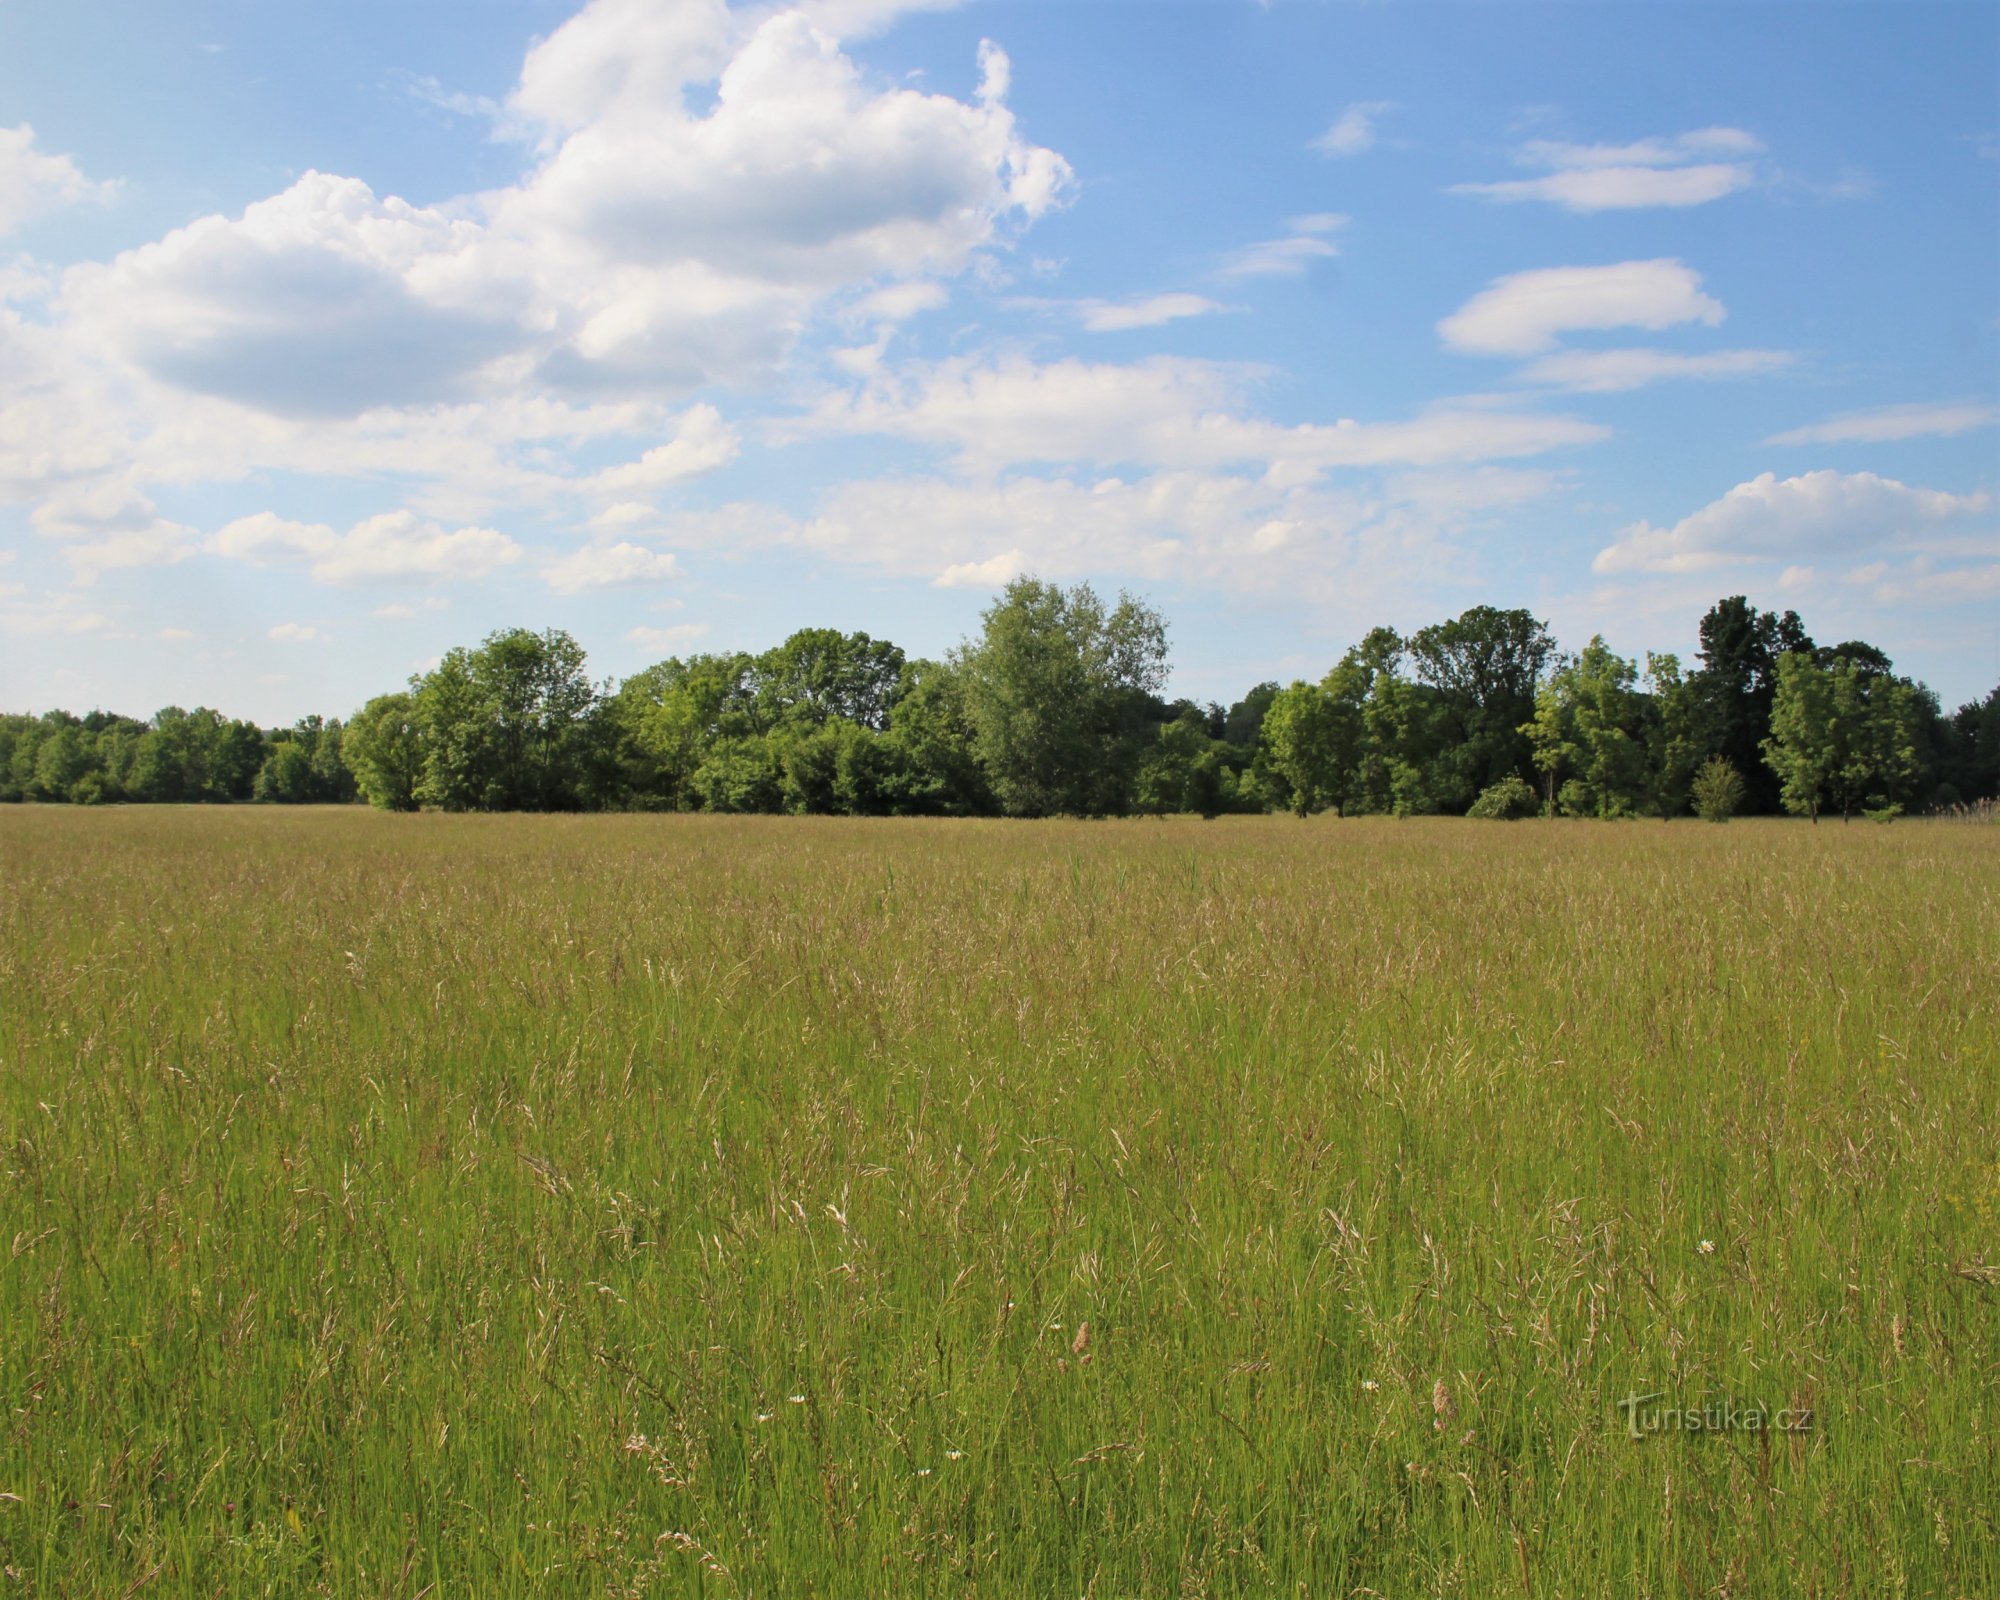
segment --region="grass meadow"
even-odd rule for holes
[[[2000,829],[1945,824],[1300,822],[1290,817],[1085,823],[387,816],[360,810],[8,808],[0,827],[0,1596],[110,1596],[1941,1596],[2000,1594]],[[1655,1408],[1738,1407],[1727,1430],[1640,1432],[1632,1394]],[[1749,1428],[1756,1407],[1807,1426]]]

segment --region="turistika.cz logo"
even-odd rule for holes
[[[1772,1409],[1761,1403],[1747,1404],[1730,1399],[1711,1400],[1696,1408],[1658,1405],[1663,1393],[1630,1394],[1613,1402],[1624,1418],[1628,1438],[1639,1440],[1666,1433],[1805,1433],[1813,1430],[1813,1408]]]

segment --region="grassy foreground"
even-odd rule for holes
[[[2000,1594],[2000,829],[1944,826],[1225,821],[1009,824],[694,818],[398,818],[360,812],[11,810],[0,835],[0,1595],[1948,1596]],[[1658,1407],[1811,1411],[1804,1431],[1628,1434],[1634,1393]]]

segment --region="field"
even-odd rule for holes
[[[0,1595],[1415,1596],[1989,1596],[2000,1592],[2000,829],[1950,825],[1473,823],[1255,819],[1080,824],[683,818],[403,818],[347,811],[9,809],[0,831]]]

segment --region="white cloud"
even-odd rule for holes
[[[192,530],[162,521],[142,529],[108,535],[66,547],[63,552],[77,582],[91,585],[106,571],[175,564],[196,552]]]
[[[616,495],[652,493],[723,467],[736,458],[741,441],[712,405],[702,404],[691,408],[679,421],[674,439],[646,451],[640,460],[599,472],[588,483],[594,491]]]
[[[0,127],[0,236],[36,217],[67,205],[110,198],[118,185],[88,180],[69,154],[50,155],[36,149],[34,129],[25,123],[13,128]]]
[[[934,581],[934,587],[1000,589],[1026,570],[1027,558],[1019,548],[1011,548],[983,561],[956,563],[946,567]]]
[[[78,583],[91,584],[106,571],[179,562],[196,550],[199,536],[195,530],[162,517],[154,503],[123,476],[83,477],[50,490],[32,512],[30,520],[39,535],[63,541],[62,554]]]
[[[1339,249],[1326,239],[1315,234],[1297,233],[1287,237],[1259,242],[1233,252],[1216,271],[1216,276],[1226,279],[1277,276],[1296,276],[1306,271],[1315,261],[1339,256]]]
[[[1074,309],[1084,328],[1092,332],[1116,332],[1154,327],[1175,320],[1220,312],[1227,309],[1217,302],[1197,294],[1169,292],[1121,302],[1090,300],[1075,302]]]
[[[1669,139],[1650,138],[1623,145],[1603,144],[1586,145],[1554,140],[1528,140],[1514,151],[1515,160],[1523,164],[1562,170],[1643,167],[1671,167],[1711,160],[1748,158],[1764,152],[1764,143],[1744,130],[1719,126],[1690,131]]]
[[[627,541],[614,544],[587,546],[546,567],[542,576],[556,593],[573,594],[602,589],[650,585],[670,581],[679,575],[676,557],[669,553],[657,552]]]
[[[1712,164],[1663,170],[1644,167],[1606,167],[1560,172],[1533,179],[1454,185],[1450,192],[1502,202],[1538,201],[1556,204],[1572,212],[1589,213],[1606,210],[1663,207],[1681,208],[1705,204],[1751,185],[1755,180],[1750,168],[1740,165]]]
[[[439,612],[449,609],[451,603],[442,597],[428,596],[416,603],[392,603],[374,608],[370,614],[379,618],[397,620],[415,618],[421,614]]]
[[[997,587],[1023,570],[1057,578],[1112,574],[1251,592],[1311,596],[1355,614],[1380,597],[1421,586],[1425,572],[1472,569],[1473,557],[1450,542],[1494,513],[1548,491],[1548,477],[1497,469],[1486,475],[1449,474],[1445,484],[1419,473],[1374,491],[1277,484],[1267,477],[1172,469],[1121,477],[1015,475],[988,483],[904,477],[850,482],[828,492],[810,520],[769,520],[760,531],[747,525],[743,511],[707,535],[736,549],[752,539],[803,547],[831,560],[861,564],[946,587]]]
[[[520,347],[533,312],[531,286],[492,269],[478,224],[391,198],[380,200],[359,180],[309,172],[282,194],[249,206],[241,218],[206,217],[108,264],[75,267],[65,276],[62,307],[85,338],[165,384],[290,417],[351,416],[375,407],[424,405],[471,396],[479,369]]]
[[[941,284],[920,280],[889,285],[866,296],[858,305],[857,312],[862,318],[900,324],[921,313],[942,308],[949,300],[949,292]]]
[[[1894,442],[1921,437],[1950,437],[2000,422],[2000,407],[1981,402],[1950,402],[1895,405],[1840,415],[1821,423],[1782,432],[1764,441],[1767,445]]]
[[[1984,604],[2000,598],[2000,560],[1972,566],[1941,565],[1929,558],[1921,556],[1902,563],[1876,562],[1848,573],[1844,581],[1863,590],[1874,605],[1900,605],[1914,602],[1928,606],[1955,604]]]
[[[1519,373],[1521,381],[1577,392],[1605,393],[1632,390],[1656,381],[1679,379],[1708,380],[1766,375],[1792,366],[1798,357],[1790,351],[1756,349],[1729,350],[1699,354],[1684,354],[1654,349],[1634,348],[1586,351],[1558,351],[1534,362]]]
[[[1447,346],[1472,353],[1499,355],[1534,355],[1550,348],[1562,332],[1637,327],[1655,331],[1691,321],[1716,326],[1726,316],[1722,304],[1700,292],[1701,276],[1677,260],[1657,259],[1597,267],[1564,267],[1527,271],[1499,278],[1437,326]]]
[[[828,310],[895,320],[944,302],[940,284],[1061,201],[1071,182],[1061,156],[1023,140],[1004,98],[1010,68],[996,46],[982,48],[980,92],[966,99],[877,84],[843,53],[838,39],[877,27],[907,5],[855,0],[735,13],[717,1],[594,0],[528,53],[502,129],[531,142],[530,167],[518,184],[425,206],[378,194],[360,179],[313,172],[236,216],[209,216],[107,262],[66,272],[46,327],[0,314],[0,491],[33,493],[53,475],[132,468],[148,481],[198,482],[266,470],[337,476],[393,473],[415,480],[410,503],[438,520],[476,520],[488,506],[604,489],[564,470],[562,449],[586,438],[659,433],[666,406],[699,385],[762,385]],[[724,460],[720,429],[632,465],[646,483],[689,476],[698,445]]]
[[[280,642],[330,642],[330,637],[315,626],[296,623],[282,623],[274,626],[268,630],[267,639]]]
[[[79,635],[108,632],[114,627],[112,619],[102,612],[86,609],[78,597],[70,594],[60,594],[20,605],[0,606],[0,633],[32,637]]]
[[[1661,207],[1680,208],[1707,203],[1755,184],[1756,172],[1746,159],[1764,151],[1763,143],[1741,129],[1712,126],[1667,139],[1653,138],[1622,145],[1602,144],[1587,145],[1549,140],[1529,140],[1512,153],[1517,164],[1550,169],[1545,176],[1531,179],[1455,185],[1450,192],[1504,202],[1541,201],[1575,212]]]
[[[1592,562],[1595,572],[1693,573],[1759,561],[1804,562],[1836,554],[1889,549],[1936,548],[1992,554],[2000,550],[2000,538],[1973,525],[1991,506],[1987,494],[1960,495],[1910,486],[1872,474],[1818,471],[1782,480],[1768,472],[1740,485],[1667,529],[1640,522],[1625,529]]]
[[[626,638],[630,641],[653,649],[672,650],[692,644],[706,636],[709,630],[706,624],[693,623],[660,628],[644,625],[635,626],[628,631]]]
[[[217,533],[208,546],[215,553],[257,564],[304,564],[317,582],[340,585],[431,579],[477,580],[521,559],[522,548],[507,536],[487,527],[470,527],[448,530],[404,510],[367,518],[342,535],[324,524],[302,524],[264,513],[237,520]]]
[[[1333,157],[1351,157],[1372,149],[1379,140],[1375,123],[1380,116],[1394,108],[1394,103],[1387,101],[1351,102],[1328,130],[1314,140],[1311,147],[1322,154]]]
[[[1608,429],[1576,419],[1461,401],[1398,422],[1284,425],[1240,414],[1257,369],[1164,356],[1125,365],[1068,359],[1040,365],[1015,354],[914,366],[855,393],[833,397],[797,426],[803,431],[887,435],[950,449],[960,470],[981,474],[1026,462],[1202,468],[1254,465],[1280,479],[1299,483],[1331,468],[1461,463],[1537,454],[1606,437]]]

